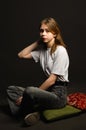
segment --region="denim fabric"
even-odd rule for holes
[[[20,110],[20,106],[16,105],[16,100],[21,96],[23,96],[23,93],[25,88],[17,86],[9,86],[7,89],[7,98],[10,109],[12,114],[14,115],[18,114],[18,113]]]
[[[9,86],[7,90],[8,100],[9,105],[11,109],[11,112],[14,114],[16,114],[19,110],[23,108],[23,111],[28,111],[26,110],[33,109],[34,111],[34,108],[39,109],[39,108],[48,109],[62,108],[63,107],[66,105],[67,95],[67,88],[66,86],[54,85],[47,90],[47,91],[39,89],[39,88],[31,86],[25,88],[17,86]],[[15,103],[16,99],[19,99],[17,98],[21,96],[23,96],[23,98],[22,102],[20,106],[17,106]]]

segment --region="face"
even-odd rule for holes
[[[48,43],[52,43],[54,41],[55,37],[55,35],[51,32],[49,30],[47,26],[48,25],[42,24],[40,28],[40,37],[42,38],[43,42]]]

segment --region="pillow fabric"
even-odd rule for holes
[[[67,100],[68,98],[67,102],[69,106],[70,105],[82,110],[86,110],[86,94],[84,93],[79,92],[75,93],[69,94]]]
[[[54,109],[44,110],[42,114],[45,120],[47,121],[51,121],[64,118],[74,115],[81,112],[81,110],[69,105],[67,105],[63,108],[59,109]]]

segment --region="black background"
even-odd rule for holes
[[[35,0],[6,0],[8,1],[3,0],[0,5],[1,7],[1,21],[1,32],[0,53],[0,78],[1,76],[0,89],[1,93],[4,93],[4,90],[6,90],[7,86],[12,85],[19,85],[23,86],[32,85],[37,86],[43,82],[45,78],[45,77],[40,67],[39,63],[35,64],[32,60],[19,59],[17,55],[19,51],[33,42],[39,38],[39,34],[38,30],[39,24],[42,19],[46,17],[52,17],[56,19],[59,24],[60,25],[64,41],[65,41],[68,47],[69,57],[70,57],[69,78],[70,82],[74,83],[78,82],[79,83],[85,83],[86,77],[85,78],[86,70],[86,60],[85,56],[86,48],[86,40],[85,42],[86,36],[86,13],[85,15],[86,9],[86,1],[84,0],[52,0],[54,1],[46,0],[39,0],[41,1]]]
[[[6,130],[7,129],[14,130],[21,129],[21,127],[24,129],[29,129],[27,128],[29,127],[25,128],[22,127],[22,123],[17,120],[17,121],[12,118],[10,118],[8,110],[5,104],[7,104],[6,95],[6,90],[9,85],[18,85],[26,87],[26,86],[30,85],[39,86],[45,79],[46,78],[41,68],[39,63],[35,64],[33,60],[31,60],[19,59],[17,55],[19,51],[23,50],[22,49],[30,44],[39,38],[39,36],[38,27],[41,20],[46,17],[52,17],[56,19],[59,24],[60,25],[64,41],[65,41],[68,47],[68,51],[70,59],[69,76],[70,83],[69,88],[69,92],[73,92],[77,91],[86,93],[86,57],[85,59],[86,46],[86,0],[31,0],[4,0],[0,2],[0,32],[1,30],[0,37],[0,129]],[[81,116],[76,116],[71,118],[65,119],[47,124],[43,122],[40,121],[37,125],[28,128],[32,130],[34,129],[38,130],[40,129],[43,130],[51,129],[55,130],[59,129],[60,130],[82,130],[86,129],[86,113],[84,114],[79,115]]]

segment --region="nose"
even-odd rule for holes
[[[44,30],[42,33],[42,35],[46,35],[46,31]]]

